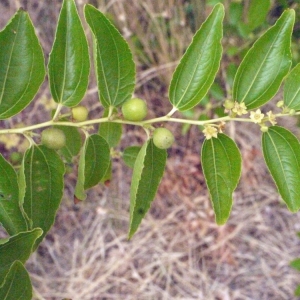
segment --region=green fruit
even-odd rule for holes
[[[22,160],[22,154],[18,152],[12,152],[10,155],[10,160],[14,165],[20,163]]]
[[[137,98],[132,98],[124,103],[122,107],[122,112],[125,119],[129,121],[142,121],[146,116],[148,111],[146,103],[144,100]]]
[[[174,141],[174,137],[172,133],[168,129],[164,128],[158,128],[154,130],[153,135],[153,142],[156,147],[162,149],[166,149],[170,148]]]
[[[49,129],[45,129],[42,133],[41,140],[42,144],[49,148],[50,149],[58,150],[62,148],[66,145],[66,137],[63,131],[57,128],[47,128]]]
[[[82,106],[78,106],[73,108],[72,109],[72,115],[73,119],[79,122],[82,122],[86,120],[88,116],[88,111],[86,107]]]

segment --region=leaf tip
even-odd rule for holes
[[[129,231],[127,238],[128,241],[130,241],[135,233],[136,231],[136,229],[134,229],[130,228]]]
[[[216,216],[215,219],[216,223],[218,226],[222,226],[225,225],[229,217],[229,214],[228,216],[224,216],[220,217]]]
[[[300,207],[298,206],[296,206],[292,204],[288,205],[287,206],[289,211],[293,213],[297,213],[299,211]]]

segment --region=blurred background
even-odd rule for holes
[[[131,241],[126,240],[129,216],[129,189],[132,170],[125,166],[121,159],[114,158],[111,181],[90,190],[86,202],[75,205],[73,199],[77,173],[76,163],[69,165],[65,183],[65,195],[54,226],[42,244],[27,264],[35,290],[35,299],[59,300],[64,298],[76,300],[109,299],[135,299],[266,300],[295,299],[294,290],[300,282],[300,275],[289,266],[290,261],[300,256],[300,241],[296,234],[300,229],[300,214],[291,214],[281,201],[264,163],[260,143],[260,130],[253,124],[228,124],[225,131],[237,142],[243,157],[242,178],[235,194],[231,217],[226,225],[219,227],[214,223],[214,216],[202,173],[200,161],[200,151],[203,138],[200,127],[177,124],[166,124],[176,137],[176,144],[169,150],[167,167],[156,199],[138,231]],[[256,39],[273,24],[285,9],[292,8],[296,10],[296,22],[293,34],[292,50],[294,66],[300,59],[300,1],[277,0],[223,0],[110,0],[76,0],[79,14],[83,16],[83,5],[89,3],[99,8],[116,26],[128,42],[133,53],[137,68],[137,82],[135,95],[146,100],[150,109],[149,117],[162,116],[172,108],[168,100],[168,85],[175,68],[195,33],[216,3],[223,2],[226,12],[224,23],[223,56],[219,73],[210,91],[201,104],[179,116],[194,119],[204,119],[224,116],[222,105],[225,98],[230,96],[234,75],[241,60]],[[20,6],[26,9],[31,17],[45,54],[46,64],[53,42],[62,0],[0,0],[0,28],[2,29]],[[46,81],[41,88],[34,102],[20,114],[8,120],[0,121],[0,126],[8,128],[46,121],[55,107]],[[89,89],[82,103],[89,108],[91,118],[100,117],[103,111],[99,102],[94,75],[92,70]],[[26,148],[26,142],[19,136],[0,136],[0,150],[13,162],[10,154],[14,152],[22,154]],[[146,138],[143,131],[132,126],[125,126],[118,152],[130,145],[140,145]],[[279,121],[300,137],[298,118],[292,117]],[[275,108],[276,102],[282,98],[280,93],[268,104],[267,111]],[[83,17],[83,25],[90,41],[91,35]]]

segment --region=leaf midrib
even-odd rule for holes
[[[275,38],[271,44],[271,45],[268,50],[267,53],[264,58],[251,82],[251,83],[248,87],[247,91],[245,93],[243,98],[238,102],[244,102],[245,98],[248,96],[249,92],[252,88],[260,71],[273,47],[274,44],[278,42],[277,39],[278,35],[281,33],[281,29],[286,25],[284,22],[278,31]],[[240,81],[244,72],[245,72],[245,68],[244,68],[239,79],[238,85]],[[250,105],[258,99],[255,99],[251,102],[246,104],[249,106]],[[237,90],[236,93],[235,98],[237,98],[237,92],[238,94]],[[269,30],[275,29],[274,28],[274,27],[270,29]],[[255,46],[255,42],[253,46],[254,48]],[[249,51],[247,57],[249,57]],[[267,30],[266,34],[268,32]]]
[[[0,105],[2,102],[4,93],[7,80],[8,76],[8,73],[10,69],[11,60],[12,58],[12,54],[13,54],[16,42],[17,34],[15,34],[15,37],[13,41],[10,55],[7,66],[7,68],[4,79],[3,88],[0,97]],[[18,20],[17,27],[16,33],[18,30],[20,25],[21,19],[21,15]]]

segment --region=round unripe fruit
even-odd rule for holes
[[[166,149],[170,148],[174,141],[174,137],[172,133],[168,129],[164,128],[158,128],[154,130],[153,135],[153,142],[156,147],[160,149]]]
[[[82,122],[86,120],[88,116],[88,111],[86,107],[82,106],[78,106],[73,108],[72,109],[72,115],[73,119],[79,122]]]
[[[22,160],[22,154],[18,152],[12,152],[10,155],[10,160],[13,164],[17,164],[21,162]]]
[[[45,129],[42,133],[41,140],[42,144],[49,148],[50,149],[58,150],[62,148],[66,145],[66,137],[63,131],[57,128],[47,128],[49,129]]]
[[[132,98],[124,103],[122,107],[122,112],[125,119],[129,121],[142,121],[146,116],[148,112],[147,106],[145,101],[141,99],[137,98]]]

